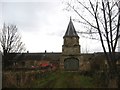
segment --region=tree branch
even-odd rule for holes
[[[110,30],[110,34],[111,46],[112,52],[113,50],[113,40],[112,29],[112,25],[111,12],[109,2],[108,0],[107,5],[108,5],[108,9],[109,13],[108,12],[109,20],[109,24]]]

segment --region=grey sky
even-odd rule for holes
[[[0,22],[1,26],[4,22],[7,23],[13,24],[17,25],[18,29],[22,36],[22,39],[23,41],[26,45],[27,50],[31,52],[43,52],[46,50],[49,52],[60,52],[62,51],[63,37],[67,28],[67,26],[69,22],[69,18],[71,15],[74,19],[75,16],[69,12],[62,10],[65,8],[63,4],[62,5],[63,0],[29,0],[29,3],[28,0],[6,0],[2,0],[2,2],[0,2],[0,11],[2,11],[0,17],[1,19],[2,17],[2,22]],[[84,38],[80,37],[80,41],[82,52],[86,52],[87,50],[90,52],[96,52],[101,51],[101,44],[97,41],[88,40]],[[73,22],[76,29],[82,29],[79,25]]]

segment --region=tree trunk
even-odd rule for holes
[[[108,88],[118,88],[118,77],[117,66],[115,62],[111,62],[111,65],[109,69],[108,78]]]

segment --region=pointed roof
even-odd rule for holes
[[[68,25],[67,30],[64,36],[64,37],[67,36],[77,36],[78,38],[78,35],[76,31],[72,22],[71,18],[70,16],[70,20]]]

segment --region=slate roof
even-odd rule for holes
[[[54,53],[50,52],[52,53],[46,53],[42,52],[44,53],[10,53],[6,56],[8,57],[10,61],[17,61],[32,60],[48,60],[52,62],[53,61],[54,62],[58,62],[59,61],[62,54],[61,52]],[[81,54],[81,56],[86,57],[86,56],[89,57],[96,57],[100,56],[104,57],[104,53],[103,52],[99,52],[97,53],[93,53],[89,54],[91,53],[87,54]],[[116,58],[119,59],[120,59],[120,52],[116,52]]]
[[[6,57],[9,57],[9,60],[13,61],[17,61],[28,60],[47,60],[58,61],[60,59],[61,53],[8,53],[10,54]]]
[[[74,27],[73,23],[71,19],[71,16],[70,19],[67,29],[66,33],[65,33],[64,37],[69,36],[77,36],[78,38],[78,35]]]

